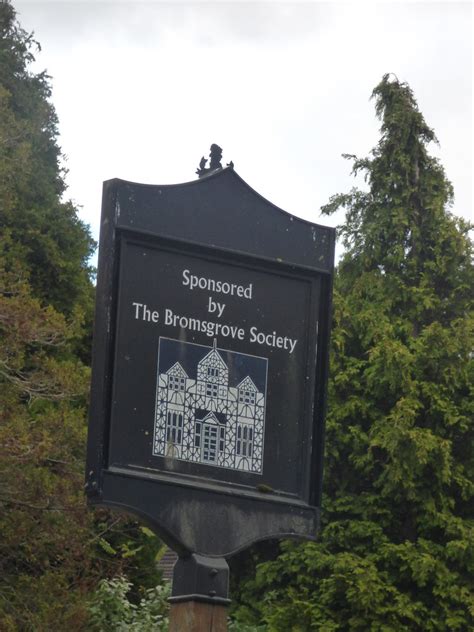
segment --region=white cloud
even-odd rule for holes
[[[411,86],[428,123],[436,130],[442,146],[437,152],[456,189],[456,212],[469,216],[472,206],[472,113],[471,8],[465,3],[326,4],[322,3],[39,3],[15,2],[25,29],[34,29],[43,49],[38,61],[53,77],[53,101],[60,117],[61,145],[68,158],[70,195],[83,206],[83,216],[98,234],[102,180],[115,177],[144,182],[165,183],[191,180],[201,156],[214,141],[224,148],[224,161],[233,160],[239,174],[260,193],[279,206],[313,221],[330,222],[317,216],[319,208],[334,193],[347,190],[355,183],[349,176],[350,164],[339,156],[344,152],[366,155],[378,140],[378,126],[369,94],[385,72],[394,72]]]

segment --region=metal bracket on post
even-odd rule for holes
[[[173,574],[172,596],[168,599],[170,603],[180,603],[190,601],[203,602],[218,605],[227,606],[231,603],[228,597],[229,583],[229,568],[225,558],[212,558],[196,554],[184,558],[179,558],[175,564]]]

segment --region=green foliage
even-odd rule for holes
[[[138,603],[134,603],[126,597],[131,590],[133,584],[121,575],[109,580],[102,580],[89,605],[90,617],[90,629],[99,632],[156,632],[168,630],[168,621],[167,617],[169,606],[167,601],[170,594],[170,584],[160,585],[145,591]]]
[[[91,326],[93,287],[88,259],[95,245],[87,228],[79,219],[72,203],[61,201],[65,186],[57,135],[57,120],[50,98],[49,78],[43,73],[35,74],[28,71],[36,44],[19,26],[10,3],[0,2],[0,460],[0,629],[8,631],[89,630],[87,603],[99,580],[125,571],[141,586],[154,586],[160,577],[153,562],[161,545],[158,538],[128,518],[86,509],[83,486],[89,375],[88,361]]]
[[[264,632],[268,629],[266,626],[258,625],[249,625],[235,621],[229,619],[228,626],[228,632]]]
[[[35,296],[66,314],[70,314],[79,303],[83,309],[92,305],[92,290],[88,260],[95,247],[88,228],[79,219],[73,203],[60,201],[65,189],[65,171],[60,164],[61,156],[56,140],[58,134],[56,113],[49,100],[51,90],[46,73],[33,74],[27,68],[34,59],[32,50],[37,45],[32,36],[23,31],[15,20],[15,12],[9,3],[1,2],[0,10],[0,226],[9,232],[16,245],[15,256],[20,255],[28,269],[30,281]]]
[[[163,544],[156,535],[148,528],[125,516],[115,517],[115,526],[110,528],[110,516],[108,512],[102,512],[103,519],[96,524],[96,528],[101,535],[97,540],[97,545],[108,560],[125,569],[132,586],[131,595],[132,600],[138,600],[141,590],[153,589],[162,581],[161,573],[158,569],[157,564],[164,550]]]
[[[86,512],[82,488],[84,447],[86,437],[85,410],[89,371],[72,353],[69,342],[75,333],[77,323],[68,321],[51,306],[45,306],[33,295],[20,261],[15,271],[9,270],[3,254],[12,242],[3,239],[0,249],[0,531],[0,628],[8,630],[54,629],[55,622],[69,628],[73,620],[77,630],[86,614],[80,597],[98,571],[95,538],[94,517]]]
[[[354,173],[364,173],[369,190],[334,196],[323,210],[329,214],[344,206],[347,219],[340,229],[346,250],[338,267],[334,298],[334,318],[327,426],[323,530],[318,544],[283,543],[277,560],[260,564],[255,577],[243,586],[237,619],[267,622],[268,630],[381,631],[466,631],[474,628],[474,455],[473,451],[474,385],[474,288],[473,245],[468,236],[469,225],[448,212],[453,191],[439,162],[428,154],[427,146],[436,136],[426,124],[408,85],[386,76],[372,93],[382,122],[380,142],[367,159],[353,157]]]

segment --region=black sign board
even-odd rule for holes
[[[335,230],[303,221],[275,207],[255,192],[230,167],[187,184],[156,186],[113,180],[104,184],[99,260],[86,488],[90,502],[123,508],[143,516],[177,552],[226,557],[260,539],[292,536],[315,537],[320,505],[330,308]]]

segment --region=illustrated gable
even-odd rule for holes
[[[218,421],[214,413],[212,412],[211,412],[201,421],[204,423],[209,423],[218,424]]]
[[[255,392],[255,393],[259,391],[258,390],[251,378],[247,376],[239,383],[237,387],[239,391],[243,390]]]
[[[228,368],[224,361],[216,349],[214,348],[198,363],[197,370],[197,378],[199,381],[212,382],[216,382],[220,384],[226,384],[228,380],[228,375],[229,373]]]
[[[227,366],[220,355],[216,349],[212,349],[198,364],[198,371],[200,367],[214,366],[218,366],[227,372],[228,370]]]
[[[227,418],[225,414],[217,412],[212,411],[208,411],[200,409],[196,409],[196,421],[204,423],[217,423],[223,425],[227,424]]]
[[[188,376],[186,372],[184,370],[179,362],[176,362],[166,373],[167,375],[175,377],[182,377],[187,378]]]

